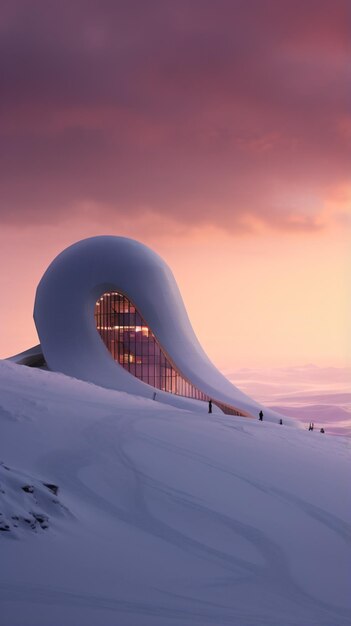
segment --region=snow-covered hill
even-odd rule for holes
[[[211,624],[217,626],[345,626],[351,624],[350,551],[349,443],[346,439],[267,422],[169,407],[152,401],[105,389],[59,375],[1,361],[0,366],[0,582],[0,625],[7,626],[186,626]]]

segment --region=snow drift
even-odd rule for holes
[[[221,625],[250,626],[347,626],[351,618],[351,601],[349,593],[350,557],[349,455],[348,440],[278,424],[177,408],[114,390],[105,389],[55,373],[30,368],[3,361],[0,366],[0,510],[9,528],[0,532],[0,626],[164,626]],[[45,523],[21,522],[27,515],[45,516]]]

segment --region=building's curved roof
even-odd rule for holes
[[[261,406],[232,385],[217,369],[204,352],[193,330],[173,274],[161,257],[146,246],[132,239],[112,236],[100,236],[79,241],[65,250],[54,259],[38,285],[35,302],[34,317],[44,356],[49,369],[104,386],[152,398],[155,389],[130,374],[115,362],[98,334],[94,319],[94,305],[102,293],[116,291],[123,293],[133,302],[164,349],[180,372],[199,389],[215,400],[236,407],[242,412],[256,416]],[[157,397],[171,404],[176,403],[172,394],[157,390]]]

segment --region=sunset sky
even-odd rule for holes
[[[351,362],[350,305],[351,147],[351,12],[349,0],[90,0],[30,1],[2,0],[0,11],[0,258],[1,262],[0,357],[8,356],[38,343],[32,316],[35,288],[50,261],[66,246],[89,235],[108,234],[131,236],[151,246],[168,262],[176,277],[196,333],[212,360],[222,369],[307,364],[343,366]]]

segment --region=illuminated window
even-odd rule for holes
[[[198,389],[182,376],[164,352],[153,333],[132,303],[120,292],[104,293],[99,299],[95,307],[95,319],[98,332],[116,362],[133,375],[156,388],[167,392],[209,402],[209,397]],[[243,414],[235,408],[224,404],[211,399],[225,413],[239,415]]]

